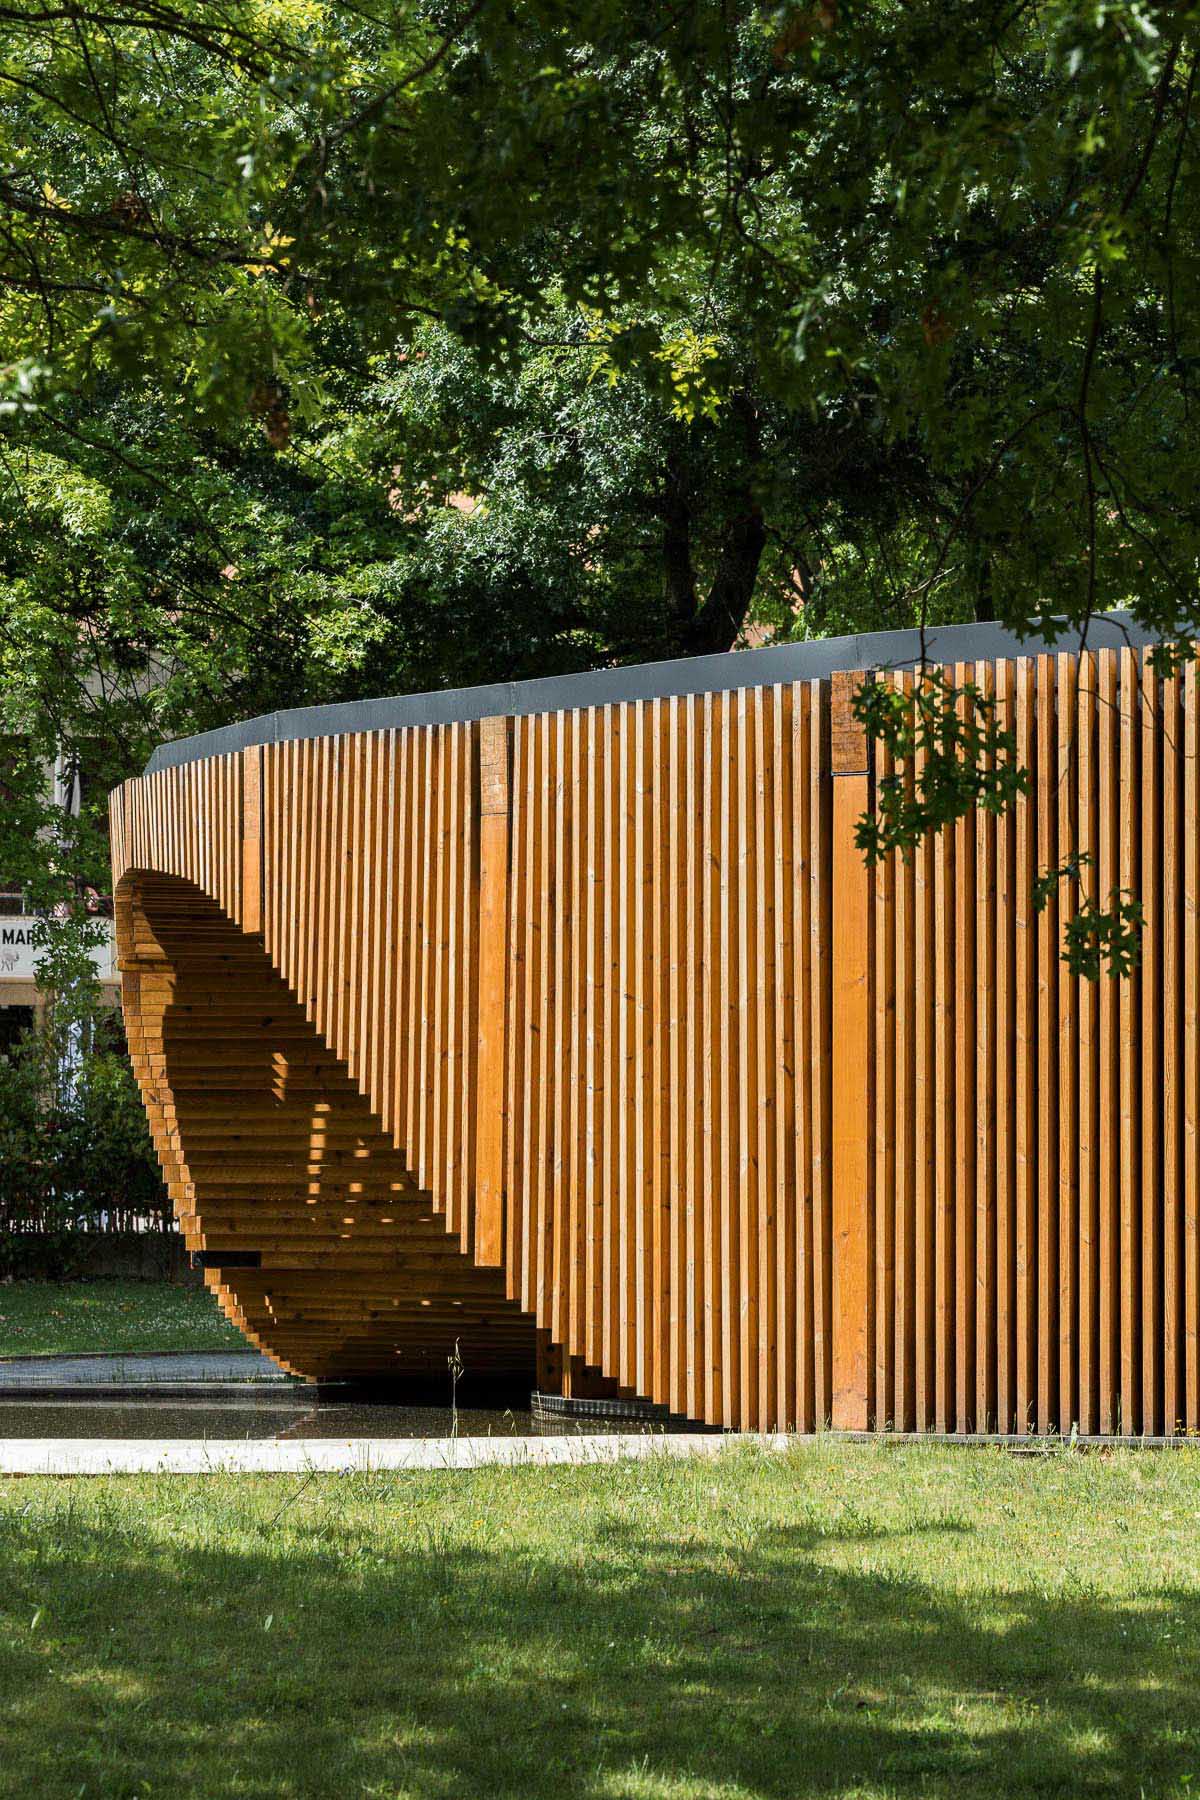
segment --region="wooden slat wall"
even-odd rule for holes
[[[712,1425],[811,1428],[825,1421],[920,1430],[1157,1432],[1200,1428],[1200,746],[1195,669],[1165,681],[1134,651],[952,667],[992,697],[1031,775],[1031,791],[1003,818],[980,811],[914,853],[867,872],[852,833],[873,788],[848,702],[859,676],[500,720],[283,742],[142,777],[114,795],[112,843],[131,1045],[173,1194],[197,1247],[265,1243],[263,1270],[213,1275],[234,1317],[293,1367],[381,1370],[395,1353],[433,1366],[457,1321],[477,1357],[515,1368],[540,1332],[541,1376],[574,1393],[633,1392]],[[252,1142],[256,1131],[282,1141],[276,1113],[235,1105],[217,1067],[257,1032],[255,1052],[323,1109],[317,1209]],[[1063,930],[1082,896],[1135,891],[1146,907],[1143,965],[1129,982],[1077,980],[1059,960]],[[1035,877],[1080,850],[1095,860],[1035,915]],[[204,1015],[194,1055],[184,1026]]]
[[[478,733],[475,725],[450,725],[279,743],[263,748],[264,949],[317,1032],[339,1059],[463,1248],[471,1247],[478,1047]]]
[[[714,1424],[811,1427],[829,1414],[830,1399],[829,795],[824,694],[814,683],[524,718],[514,721],[507,1271],[511,1296],[544,1323],[569,1358],[600,1369],[622,1387]]]
[[[505,1299],[502,1274],[463,1256],[473,1118],[468,1066],[474,1041],[474,819],[471,728],[453,727],[426,736],[381,734],[255,749],[130,782],[113,797],[113,844],[118,932],[131,1054],[172,1198],[189,1246],[214,1261],[206,1276],[235,1322],[288,1367],[317,1376],[445,1376],[447,1354],[458,1345],[469,1374],[533,1371],[535,1323]],[[402,897],[420,883],[423,933],[412,933]],[[407,1132],[403,1152],[383,1125],[384,1107]],[[396,1028],[409,997],[419,1028],[414,1038]]]
[[[1193,1428],[1200,1405],[1197,1333],[1200,1311],[1197,1211],[1200,1189],[1200,873],[1195,669],[1163,681],[1137,652],[1110,650],[949,669],[957,684],[973,678],[1016,734],[1018,758],[1032,771],[1032,789],[1005,818],[980,811],[907,863],[894,857],[878,872],[872,1005],[876,1090],[873,1217],[876,1426],[919,1430],[1166,1433]],[[1086,894],[1106,898],[1119,885],[1141,896],[1146,915],[1141,969],[1128,981],[1077,979],[1059,959],[1066,924]],[[1094,858],[1078,884],[1065,879],[1043,915],[1032,913],[1034,878],[1080,851]],[[932,861],[934,904],[924,901]]]

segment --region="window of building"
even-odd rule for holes
[[[8,1056],[23,1036],[32,1029],[34,1022],[34,1010],[32,1006],[22,1005],[0,1006],[0,1056]]]

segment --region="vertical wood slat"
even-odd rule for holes
[[[1036,1421],[1039,1432],[1058,1428],[1058,1345],[1057,1320],[1058,1266],[1058,1139],[1057,1116],[1058,1074],[1058,890],[1053,887],[1037,923],[1037,1149],[1038,1195],[1037,1288],[1038,1292]],[[1045,875],[1059,865],[1057,804],[1058,770],[1058,741],[1055,729],[1056,667],[1055,658],[1044,655],[1037,658],[1037,746],[1038,772],[1036,861],[1039,875]]]
[[[1013,1253],[1015,1348],[1014,1371],[1014,1430],[1020,1435],[1035,1427],[1038,1389],[1037,1364],[1038,1301],[1037,1154],[1037,928],[1034,913],[1035,855],[1034,798],[1038,777],[1034,720],[1038,666],[1030,659],[1021,659],[1016,670],[1015,752],[1019,765],[1028,772],[1029,789],[1016,800],[1013,903],[1015,940],[1014,1194],[1015,1206]]]
[[[1077,1146],[1077,1309],[1073,1333],[1076,1368],[1076,1402],[1071,1422],[1089,1434],[1097,1430],[1098,1406],[1097,1381],[1099,1358],[1099,1177],[1100,1135],[1098,1115],[1098,994],[1091,980],[1077,981],[1077,1129],[1072,1133]],[[1094,657],[1084,654],[1079,658],[1077,676],[1075,799],[1077,845],[1093,860],[1080,881],[1080,892],[1102,906],[1106,897],[1098,882],[1099,848],[1095,798],[1096,666]]]
[[[527,1171],[533,1239],[530,1252],[530,1309],[549,1331],[552,1312],[551,1286],[555,1225],[551,1202],[551,1133],[555,1102],[553,1091],[554,1051],[556,903],[553,850],[559,797],[557,715],[541,714],[534,725],[541,760],[542,782],[538,815],[538,853],[535,861],[537,902],[535,967],[537,1036],[535,1054],[531,1059],[533,1083],[528,1099],[532,1127],[530,1164]]]
[[[444,1205],[449,1199],[444,1187],[444,1172],[447,1150],[446,1121],[452,1048],[451,944],[453,899],[452,889],[457,726],[451,723],[437,729],[438,771],[434,834],[435,875],[427,1005],[433,1022],[427,1089],[428,1116],[426,1177],[423,1183],[432,1189],[442,1185]]]
[[[601,1191],[601,1094],[596,1092],[604,1061],[596,1056],[601,982],[601,908],[598,891],[604,876],[601,866],[601,812],[596,793],[603,783],[597,761],[597,707],[576,714],[576,834],[578,882],[576,889],[576,1003],[579,1015],[578,1042],[578,1163],[572,1187],[572,1203],[576,1209],[574,1240],[578,1262],[572,1319],[572,1356],[597,1368],[597,1332],[601,1271],[594,1221]]]
[[[818,1370],[820,1337],[819,1274],[814,1265],[814,1220],[819,1211],[820,1132],[809,1076],[819,1052],[812,993],[816,843],[814,833],[814,797],[808,769],[820,758],[814,754],[812,688],[798,683],[792,690],[791,757],[793,770],[791,826],[795,848],[794,887],[794,951],[797,975],[794,992],[793,1019],[795,1121],[791,1175],[795,1207],[788,1306],[794,1321],[794,1373],[797,1421],[825,1420],[824,1396]]]
[[[895,934],[895,1143],[896,1189],[893,1221],[895,1296],[895,1378],[893,1410],[896,1427],[907,1430],[916,1427],[915,1363],[916,1329],[915,1311],[914,1150],[918,1125],[914,1101],[914,994],[913,990],[914,858],[899,857],[895,870],[896,929]],[[913,680],[907,671],[895,679],[902,694],[912,696]],[[910,769],[905,778],[911,792],[914,772]]]
[[[600,1318],[604,1291],[603,1250],[599,1225],[602,1216],[603,1198],[604,1063],[601,1029],[604,976],[603,951],[603,796],[606,791],[597,709],[591,707],[585,715],[583,749],[589,776],[584,823],[585,939],[586,951],[581,972],[581,1002],[586,1018],[584,1053],[585,1110],[584,1178],[582,1204],[585,1239],[585,1265],[582,1299],[584,1310],[582,1329],[576,1329],[575,1341],[586,1365],[600,1367]]]
[[[1146,918],[1143,934],[1141,985],[1141,1198],[1140,1237],[1141,1263],[1141,1407],[1143,1432],[1162,1431],[1162,1370],[1163,1326],[1161,1306],[1162,1259],[1161,1112],[1162,1086],[1162,995],[1160,991],[1163,931],[1161,779],[1162,761],[1160,680],[1148,657],[1142,663],[1140,697],[1141,783],[1141,877]]]
[[[978,1063],[976,1028],[976,853],[974,821],[967,816],[955,823],[955,1090],[956,1100],[955,1165],[955,1429],[961,1432],[973,1429],[975,1403],[976,1328],[975,1324],[976,1184],[977,1135],[975,1130]],[[969,718],[967,686],[974,678],[974,665],[955,665],[951,678],[960,695],[956,706],[965,728]]]
[[[398,813],[396,732],[389,730],[381,734],[379,778],[375,801],[374,828],[378,877],[372,900],[373,959],[374,967],[373,1009],[376,1022],[369,1085],[386,1128],[391,1128],[393,1119],[394,998],[397,972],[392,967],[393,946],[397,936],[394,920],[396,870],[394,822]]]
[[[410,993],[413,969],[412,946],[412,896],[415,873],[409,851],[414,794],[413,752],[414,732],[403,728],[393,735],[393,803],[389,835],[389,858],[393,872],[393,894],[388,917],[395,964],[389,984],[390,1014],[384,1092],[381,1108],[386,1123],[390,1122],[393,1142],[398,1149],[407,1142],[408,1071],[413,1047],[408,1028]]]
[[[1098,1112],[1097,1239],[1097,1430],[1107,1434],[1119,1430],[1120,1357],[1121,1351],[1120,1254],[1119,998],[1112,979],[1101,979],[1097,1001],[1098,1058],[1096,1108]],[[1117,840],[1120,827],[1121,793],[1119,760],[1118,659],[1112,650],[1103,650],[1096,657],[1097,722],[1096,727],[1096,882],[1101,904],[1106,904],[1118,886]]]
[[[854,841],[854,822],[866,812],[869,801],[868,749],[865,730],[853,716],[853,697],[862,678],[852,675],[832,678],[830,771],[833,782],[833,879],[837,892],[831,947],[834,976],[832,1053],[837,1075],[833,1092],[832,1131],[832,1235],[834,1314],[832,1322],[832,1423],[835,1428],[866,1430],[869,1419],[868,1368],[870,1233],[870,1182],[864,1124],[871,1115],[869,1083],[870,878]]]
[[[663,1308],[662,1379],[671,1412],[682,1416],[688,1407],[689,1335],[694,1326],[694,1308],[687,1306],[694,1262],[687,1231],[687,1217],[693,1199],[687,1150],[688,1105],[685,1093],[692,1039],[685,1022],[690,1011],[684,979],[684,963],[688,942],[685,918],[688,890],[685,843],[686,770],[680,732],[680,699],[674,695],[665,702],[661,751],[665,761],[665,806],[660,808],[660,878],[666,885],[665,921],[659,914],[663,1028],[655,1071],[657,1128],[661,1155],[657,1172],[667,1216],[664,1222],[667,1241],[659,1271],[661,1304]]]
[[[781,1429],[795,1428],[800,1414],[797,1387],[796,1322],[796,1228],[797,1202],[792,1141],[796,1136],[795,989],[799,963],[795,953],[795,918],[797,851],[793,835],[793,797],[795,774],[790,755],[794,692],[783,684],[771,691],[771,754],[777,782],[774,798],[775,855],[772,862],[775,990],[773,1059],[777,1088],[773,1120],[767,1119],[768,1136],[772,1130],[774,1241],[765,1279],[773,1283],[770,1372],[775,1384],[773,1422]]]
[[[901,857],[896,864],[896,1206],[891,1226],[895,1244],[892,1259],[896,1273],[896,1368],[892,1406],[897,1427],[909,1432],[916,1422],[916,1315],[914,1311],[914,1135],[914,989],[912,985],[912,925],[914,921],[912,857]],[[905,671],[897,678],[901,693],[912,696],[912,677]],[[912,770],[907,770],[907,787],[912,788]]]
[[[632,1310],[629,1384],[637,1393],[652,1391],[651,1344],[655,1334],[652,1313],[654,1298],[648,1262],[653,1235],[654,1185],[652,1169],[649,1091],[653,1014],[650,998],[650,958],[652,897],[650,892],[654,810],[649,757],[655,702],[637,707],[634,718],[631,799],[633,822],[631,937],[630,1096],[633,1130],[631,1185],[629,1197],[631,1273],[627,1292]]]
[[[672,1347],[675,1307],[670,1279],[679,1259],[674,1243],[668,1074],[668,1041],[670,1010],[670,929],[672,906],[668,880],[669,850],[667,826],[670,761],[667,701],[655,700],[647,706],[642,761],[642,804],[647,813],[643,862],[640,1053],[642,1104],[645,1112],[643,1140],[645,1163],[642,1188],[646,1212],[639,1263],[642,1293],[641,1357],[648,1389],[668,1396],[675,1385],[672,1373]]]
[[[756,833],[755,791],[761,775],[753,726],[754,698],[752,691],[740,690],[737,701],[737,772],[739,779],[739,820],[737,870],[737,929],[736,1012],[738,1055],[737,1147],[736,1151],[739,1283],[737,1316],[740,1336],[737,1414],[739,1421],[757,1417],[757,1343],[758,1327],[757,1254],[760,1171],[756,1165],[757,1109],[760,1074],[756,1057],[755,1003],[756,925],[761,909],[757,879],[761,842]]]
[[[565,1176],[569,1153],[570,1099],[569,1046],[574,1009],[569,996],[574,920],[570,874],[573,864],[573,816],[572,799],[573,737],[569,715],[561,711],[554,715],[553,728],[555,771],[552,855],[555,911],[552,987],[555,1014],[548,1085],[550,1105],[547,1150],[547,1201],[550,1226],[546,1274],[550,1300],[544,1314],[552,1337],[561,1343],[566,1335],[567,1306],[566,1271],[570,1248],[569,1193]]]
[[[1143,1430],[1140,1376],[1140,1220],[1138,1214],[1141,1109],[1139,1104],[1140,998],[1142,971],[1123,983],[1119,1000],[1120,1230],[1120,1428],[1128,1433]],[[1137,657],[1127,656],[1121,658],[1119,703],[1121,808],[1118,853],[1118,882],[1123,891],[1136,894],[1141,886],[1140,837],[1137,828],[1137,808],[1132,802],[1140,787],[1140,671]]]
[[[737,1058],[734,1010],[737,948],[737,876],[738,790],[736,780],[735,699],[723,693],[713,707],[720,721],[717,781],[719,797],[716,837],[718,842],[717,945],[715,964],[716,1049],[714,1134],[717,1150],[718,1227],[713,1237],[717,1258],[713,1273],[714,1299],[719,1328],[714,1320],[715,1382],[720,1395],[718,1421],[732,1427],[738,1425],[736,1363],[739,1346],[736,1300],[739,1279],[736,1204],[738,1174],[736,1163]]]
[[[936,1330],[937,1318],[937,1291],[935,1265],[938,1227],[936,1205],[935,1138],[936,1080],[936,1000],[934,971],[936,966],[934,846],[928,839],[915,850],[913,927],[914,943],[913,991],[916,1011],[914,1057],[914,1204],[914,1285],[916,1430],[933,1430],[938,1411]],[[928,769],[924,751],[918,754],[915,777],[922,782]]]
[[[995,816],[987,808],[976,808],[975,826],[976,1048],[975,1091],[976,1096],[975,1227],[975,1378],[972,1417],[977,1431],[996,1430],[996,1355],[997,1299],[996,1226],[998,1145],[997,1140],[997,836]],[[994,705],[993,668],[986,664],[978,668],[976,678],[983,708]],[[993,760],[985,756],[985,767]]]
[[[672,701],[678,723],[675,747],[680,762],[679,797],[681,816],[679,863],[682,908],[678,944],[679,966],[675,979],[677,1002],[686,1016],[686,1037],[670,1039],[682,1057],[682,1070],[676,1064],[672,1086],[681,1132],[680,1160],[674,1187],[683,1221],[682,1276],[685,1287],[680,1309],[681,1346],[680,1411],[691,1417],[700,1416],[703,1390],[703,1311],[701,1195],[702,1119],[700,1025],[702,983],[699,972],[703,944],[699,892],[701,880],[698,812],[700,805],[699,763],[701,732],[698,703]]]
[[[1162,1309],[1161,1352],[1161,1429],[1169,1435],[1181,1430],[1186,1409],[1182,1391],[1183,1336],[1181,1274],[1183,1227],[1180,1179],[1183,1123],[1181,1101],[1184,966],[1181,952],[1182,894],[1182,859],[1179,762],[1182,747],[1181,684],[1177,674],[1160,681],[1160,716],[1155,728],[1161,762],[1161,860],[1159,884],[1161,980],[1159,989],[1160,1087],[1162,1143],[1159,1181],[1161,1192],[1161,1282],[1158,1299]]]
[[[935,924],[934,943],[935,1064],[934,1173],[935,1194],[934,1241],[934,1278],[935,1386],[934,1429],[944,1432],[953,1428],[957,1419],[955,1178],[954,1152],[957,1122],[955,1071],[956,999],[955,948],[956,838],[951,830],[938,833],[934,845]]]
[[[896,1272],[897,1160],[897,995],[896,991],[897,875],[901,866],[899,857],[890,854],[878,863],[873,886],[874,918],[874,1014],[871,1032],[875,1062],[873,1124],[875,1168],[874,1267],[874,1420],[878,1429],[901,1426],[905,1423],[898,1409]],[[876,749],[877,772],[880,782],[891,780],[895,774],[891,748],[882,744]]]
[[[523,1162],[521,1152],[524,1137],[523,1072],[526,1041],[526,933],[528,870],[527,811],[523,801],[528,775],[528,721],[520,718],[513,720],[510,859],[510,901],[507,952],[508,1005],[507,1070],[507,1140],[505,1148],[505,1191],[507,1198],[506,1284],[510,1298],[521,1295],[523,1262],[518,1249],[524,1227]]]
[[[478,993],[475,983],[475,948],[472,939],[472,918],[479,901],[477,849],[475,839],[477,810],[476,773],[477,734],[460,724],[458,738],[456,805],[458,822],[453,880],[454,898],[451,947],[452,973],[453,1043],[447,1111],[447,1128],[451,1148],[447,1176],[454,1194],[454,1208],[460,1246],[465,1253],[471,1251],[474,1235],[475,1143],[474,1108],[464,1105],[464,1098],[478,1082]]]
[[[475,1183],[475,1254],[482,1264],[503,1266],[505,1251],[504,1195],[507,1027],[509,914],[509,816],[510,812],[509,727],[506,718],[483,719],[479,729],[479,868],[477,1073]]]
[[[1015,863],[1017,828],[1011,810],[995,821],[995,1130],[995,1187],[993,1261],[995,1337],[992,1395],[996,1430],[1009,1434],[1015,1429],[1016,1319],[1016,1212],[1017,1096],[1015,1078],[1017,1051],[1017,973],[1016,946],[1019,875]],[[998,664],[995,671],[996,724],[1003,733],[1014,734],[1015,666],[1008,661]]]
[[[832,1419],[833,1367],[833,1186],[834,1182],[833,1081],[821,1072],[833,1069],[833,1024],[832,933],[834,875],[833,856],[832,706],[823,704],[816,683],[812,683],[808,782],[811,798],[811,897],[810,939],[813,952],[808,994],[814,1030],[808,1094],[813,1124],[813,1220],[811,1233],[814,1307],[814,1400],[818,1420]]]
[[[599,1085],[602,1097],[600,1188],[596,1225],[600,1279],[596,1363],[616,1375],[620,1365],[618,1309],[619,1273],[619,1236],[613,1171],[619,1157],[617,1044],[620,1018],[616,976],[619,968],[619,931],[621,911],[617,848],[620,831],[619,797],[618,793],[622,715],[618,707],[602,715],[600,739],[604,771],[604,795],[600,857],[603,914],[600,929],[600,990],[601,1000]]]
[[[1058,1145],[1058,1377],[1056,1402],[1052,1402],[1052,1418],[1060,1431],[1069,1432],[1078,1419],[1075,1355],[1078,1338],[1078,1153],[1077,980],[1060,960],[1056,973],[1058,993],[1057,1024],[1051,1023],[1058,1063],[1056,1122]],[[1056,658],[1057,732],[1057,772],[1054,799],[1057,828],[1056,864],[1065,864],[1077,847],[1075,807],[1078,746],[1076,707],[1078,663],[1073,656],[1061,655]],[[1059,882],[1058,909],[1059,953],[1065,941],[1068,924],[1076,912],[1077,877],[1069,875]]]
[[[1183,1047],[1181,1075],[1183,1084],[1180,1183],[1182,1198],[1181,1244],[1183,1428],[1190,1435],[1200,1429],[1200,829],[1196,828],[1200,812],[1200,729],[1197,669],[1194,661],[1184,671],[1183,684],[1181,831],[1183,843],[1182,896],[1183,963],[1181,1028]]]

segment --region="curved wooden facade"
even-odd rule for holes
[[[456,1344],[468,1372],[532,1377],[574,1393],[624,1390],[717,1426],[1173,1432],[1200,1428],[1200,854],[1195,671],[1161,682],[1120,628],[1102,627],[1099,650],[1027,656],[996,631],[944,631],[933,653],[995,694],[1034,780],[1012,816],[973,818],[903,862],[868,873],[852,838],[875,781],[848,703],[864,669],[911,661],[918,647],[904,634],[449,696],[283,715],[165,750],[112,797],[112,843],[124,1004],[134,1063],[181,1226],[230,1316],[284,1366],[313,1377],[443,1375]],[[1035,917],[1035,874],[1088,848],[1099,889],[1134,888],[1147,906],[1144,965],[1130,982],[1078,982],[1058,959],[1068,895]]]

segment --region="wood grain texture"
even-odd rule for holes
[[[729,1427],[1132,1432],[1200,1429],[1200,732],[1195,671],[1164,681],[1136,651],[952,667],[981,685],[1029,772],[1029,790],[1005,818],[976,812],[914,851],[867,870],[854,833],[887,777],[922,774],[871,756],[851,703],[860,675],[521,717],[283,741],[128,781],[111,800],[117,931],[131,1056],[182,1230],[231,1318],[283,1365],[311,1376],[439,1377],[456,1345],[469,1370],[554,1382],[565,1394],[639,1393],[679,1414]],[[1142,962],[1130,981],[1081,982],[1060,960],[1067,922],[1120,886],[1143,900]],[[1032,906],[1037,874],[1070,863],[1045,911]],[[911,692],[921,673],[878,676]]]
[[[833,873],[836,895],[830,953],[834,969],[832,1059],[835,1072],[832,1115],[832,1241],[833,1280],[832,1425],[839,1429],[867,1429],[875,1406],[887,1404],[873,1389],[868,1349],[871,1318],[870,1278],[874,1187],[868,1141],[872,1094],[871,1067],[871,900],[872,880],[855,841],[855,822],[867,812],[870,796],[867,734],[852,714],[852,696],[860,677],[849,675],[832,678]]]

